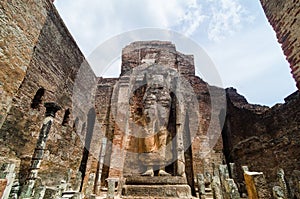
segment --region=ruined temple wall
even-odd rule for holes
[[[175,45],[170,42],[166,41],[140,41],[138,42],[134,42],[124,48],[122,52],[122,60],[121,75],[127,72],[140,65],[144,62],[153,61],[155,60],[155,63],[164,66],[168,66],[177,69],[176,60],[177,53],[176,50]]]
[[[282,49],[290,65],[294,79],[295,79],[298,89],[300,89],[300,52],[299,54],[300,48],[300,31],[299,33],[300,25],[300,0],[284,0],[280,1],[276,0],[260,0],[263,8],[267,17],[269,21],[276,33],[279,43],[282,44]]]
[[[21,165],[19,178],[21,182],[24,181],[29,167],[44,116],[45,110],[42,103],[52,101],[60,105],[62,109],[57,114],[50,132],[46,146],[46,150],[39,174],[45,184],[49,186],[59,184],[62,179],[66,179],[67,172],[70,168],[74,177],[78,171],[80,162],[82,157],[83,145],[86,134],[86,129],[83,124],[87,121],[87,114],[90,107],[84,103],[73,106],[74,84],[85,89],[81,90],[88,90],[87,85],[78,85],[77,78],[77,73],[83,62],[84,58],[81,52],[70,34],[66,28],[53,5],[51,3],[47,8],[47,15],[40,34],[34,32],[38,37],[36,45],[32,47],[33,53],[27,68],[25,76],[13,100],[12,106],[4,123],[1,129],[1,156],[21,159]],[[81,69],[83,76],[88,77],[87,84],[94,81],[95,75],[87,64],[85,64],[85,69]],[[32,106],[33,99],[38,90],[42,88],[45,91],[37,106]],[[45,12],[41,7],[37,12],[33,12],[30,7],[35,4],[27,2],[23,6],[31,13],[30,17],[34,18],[34,13]],[[63,122],[66,111],[70,111],[69,119]],[[42,18],[41,16],[36,16],[36,20]],[[31,49],[31,43],[26,45]],[[18,49],[23,49],[18,46]]]
[[[293,170],[298,169],[300,164],[299,159],[299,150],[300,144],[299,140],[300,122],[299,118],[300,96],[298,91],[287,98],[285,103],[276,105],[271,108],[264,107],[256,105],[251,105],[244,101],[243,98],[231,89],[227,93],[229,98],[228,103],[227,126],[225,142],[229,142],[229,160],[236,163],[239,177],[239,182],[242,182],[243,175],[240,166],[247,165],[251,171],[263,171],[270,186],[274,186],[274,183],[277,182],[277,172],[281,167],[285,172],[288,181],[291,177]]]
[[[223,144],[222,140],[221,131],[223,123],[220,118],[221,111],[226,111],[226,100],[224,90],[220,88],[209,85],[201,79],[197,77],[193,77],[190,81],[194,88],[195,93],[199,102],[199,112],[200,116],[199,121],[199,130],[196,135],[192,136],[192,145],[193,165],[194,175],[201,173],[210,172],[211,174],[213,170],[212,163],[221,164],[223,160]]]
[[[95,99],[96,122],[95,126],[96,128],[95,130],[96,134],[93,138],[91,145],[91,150],[90,159],[87,164],[88,168],[86,178],[83,187],[87,186],[88,179],[87,179],[90,174],[95,175],[96,178],[94,183],[97,190],[107,182],[105,180],[108,176],[108,170],[111,151],[111,145],[113,134],[113,128],[114,120],[110,117],[111,105],[111,99],[113,92],[114,87],[119,78],[106,78],[98,77],[97,80],[97,89]]]
[[[223,150],[223,146],[221,134],[222,123],[219,119],[219,115],[222,109],[226,110],[226,101],[224,89],[212,86],[211,86],[200,78],[195,76],[195,72],[194,59],[192,55],[185,55],[181,53],[177,53],[177,58],[178,72],[184,77],[184,81],[188,82],[192,89],[191,89],[198,101],[199,115],[198,121],[193,121],[193,119],[190,120],[191,123],[199,123],[198,130],[191,135],[191,144],[193,168],[192,168],[195,176],[200,173],[208,172],[212,172],[212,163],[221,164],[223,159],[222,150]]]
[[[0,63],[1,67],[0,74],[0,91],[1,95],[0,106],[0,129],[6,117],[6,116],[12,105],[12,99],[16,94],[24,78],[31,61],[35,44],[37,43],[39,34],[44,25],[48,12],[52,5],[52,2],[45,0],[41,1],[19,0],[10,1],[4,0],[0,2],[0,24],[1,28],[0,33]]]

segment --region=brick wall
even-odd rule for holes
[[[243,97],[238,94],[235,89],[227,89],[228,103],[228,110],[226,124],[223,130],[224,139],[226,150],[225,154],[228,162],[235,162],[237,166],[239,180],[240,184],[243,180],[243,173],[240,166],[247,165],[251,171],[263,171],[271,189],[277,181],[277,172],[279,168],[284,169],[288,181],[291,177],[293,170],[298,169],[300,164],[299,157],[300,153],[299,150],[300,144],[299,140],[300,122],[299,108],[300,98],[299,91],[295,92],[285,99],[285,103],[276,105],[270,108],[263,106],[248,104]]]
[[[292,73],[297,85],[298,89],[300,89],[300,39],[299,41],[300,35],[299,31],[300,27],[300,0],[281,0],[283,1],[275,0],[260,0],[263,8],[267,17],[269,21],[276,33],[279,42],[282,46],[283,51],[286,56],[286,58],[290,64],[291,69]]]
[[[18,0],[10,1],[4,0],[0,2],[0,24],[1,28],[0,33],[0,63],[1,67],[0,74],[0,129],[12,104],[12,100],[21,84],[24,78],[32,58],[34,47],[38,39],[40,31],[43,27],[52,3],[47,0],[40,1]]]
[[[10,1],[11,5],[6,1],[1,1],[1,6],[6,6],[1,12],[8,10],[5,19],[14,18],[7,22],[5,30],[10,38],[0,47],[7,50],[7,62],[4,62],[4,70],[0,71],[7,74],[0,75],[0,77],[5,77],[5,85],[12,86],[1,97],[11,98],[7,116],[0,130],[1,147],[0,152],[1,156],[16,158],[21,160],[20,171],[18,177],[21,183],[25,180],[44,116],[45,110],[42,103],[51,101],[55,102],[63,108],[57,114],[50,132],[46,146],[46,150],[39,174],[44,183],[49,186],[59,184],[61,180],[66,178],[69,168],[73,171],[73,178],[77,174],[82,157],[83,147],[87,130],[83,124],[87,122],[87,115],[90,108],[86,103],[80,104],[73,110],[73,101],[74,83],[78,87],[82,87],[81,91],[90,91],[89,85],[96,85],[96,79],[94,74],[87,63],[81,72],[83,76],[89,77],[85,84],[78,85],[77,74],[84,61],[84,57],[70,34],[61,19],[52,3],[37,1]],[[33,103],[36,94],[39,89],[44,90],[42,98]],[[68,111],[70,112],[69,119],[63,123],[65,115]],[[81,93],[84,97],[89,96],[83,92]],[[95,97],[91,95],[90,98]]]

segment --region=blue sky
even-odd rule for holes
[[[296,90],[295,84],[290,73],[289,65],[285,58],[274,33],[265,16],[258,0],[87,0],[55,0],[55,5],[64,21],[80,48],[88,59],[95,49],[109,39],[125,32],[143,28],[156,28],[172,30],[184,35],[198,44],[208,55],[213,62],[221,78],[223,87],[236,87],[238,92],[245,96],[250,103],[262,104],[270,106],[282,102],[284,98]],[[116,70],[119,74],[119,62],[117,59],[105,76],[112,76]],[[215,84],[203,77],[202,78],[210,83]]]

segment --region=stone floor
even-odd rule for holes
[[[205,199],[213,199],[213,196],[211,188],[205,188],[206,196],[205,194]],[[102,190],[101,194],[99,195],[101,196],[96,196],[96,199],[106,199],[107,195],[107,194],[106,190]],[[195,197],[192,198],[194,199],[199,199],[199,196],[197,188],[196,187],[196,192],[197,196]],[[115,199],[123,199],[121,198],[123,197],[117,196],[117,192],[115,192]],[[131,181],[136,181],[135,177],[134,179],[131,179]],[[151,182],[154,183],[155,183],[155,181]],[[147,180],[148,182],[150,181],[148,180]]]
[[[107,194],[105,193],[107,192],[102,192],[100,196],[96,196],[96,199],[106,199]],[[208,192],[206,196],[205,195],[205,199],[213,199],[213,197],[212,193],[208,190]],[[121,197],[115,196],[115,199],[123,199]],[[197,197],[194,197],[194,199],[199,199],[198,194],[197,192]]]

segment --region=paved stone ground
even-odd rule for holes
[[[96,199],[106,199],[107,192],[106,194],[106,192],[102,192],[101,195],[96,197]],[[213,199],[213,196],[208,195],[207,194],[206,199]],[[121,197],[115,196],[115,199],[123,199]],[[195,197],[192,199],[197,199],[200,197]]]

